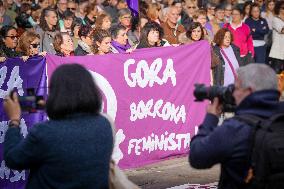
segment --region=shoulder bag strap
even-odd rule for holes
[[[228,63],[232,72],[233,72],[234,78],[236,81],[237,75],[233,66],[231,62],[222,48],[219,48],[222,50],[220,50],[222,55],[224,56]]]

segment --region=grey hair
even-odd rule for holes
[[[264,64],[251,63],[251,64],[241,67],[237,70],[237,75],[241,82],[241,87],[244,88],[252,88],[253,91],[257,91],[264,90],[273,89],[278,90],[278,83],[277,76],[274,70],[268,66]]]
[[[128,14],[131,15],[131,11],[127,8],[124,8],[120,10],[119,9],[118,16],[121,17]]]

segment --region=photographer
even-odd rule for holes
[[[245,178],[248,176],[248,171],[250,167],[249,155],[250,147],[250,138],[252,130],[252,126],[234,117],[225,120],[221,125],[217,127],[220,116],[222,112],[222,107],[218,98],[214,98],[213,103],[208,105],[207,110],[207,114],[203,122],[200,126],[197,135],[193,137],[190,146],[190,153],[189,160],[191,165],[195,168],[202,169],[209,168],[216,164],[221,163],[221,174],[218,189],[225,189],[246,188]],[[235,87],[233,94],[237,106],[235,111],[235,115],[238,116],[250,114],[261,118],[266,119],[278,113],[284,112],[284,103],[279,101],[280,94],[278,90],[277,79],[275,72],[271,68],[266,65],[254,64],[249,64],[248,66],[240,67],[237,71],[237,77],[235,81]]]
[[[94,82],[92,76],[86,69],[79,65],[75,64],[67,64],[60,67],[52,74],[49,91],[49,96],[46,105],[46,110],[50,120],[33,126],[24,140],[20,132],[21,109],[19,103],[19,99],[16,93],[13,93],[12,98],[9,95],[4,101],[4,108],[10,120],[4,143],[4,159],[8,168],[19,170],[30,169],[29,177],[26,188],[54,189],[77,188],[91,189],[98,188],[108,188],[109,164],[113,147],[113,135],[111,125],[107,118],[103,117],[100,113],[102,99],[98,88]]]

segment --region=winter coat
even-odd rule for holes
[[[55,120],[50,120],[36,125],[32,127],[24,140],[19,127],[12,127],[8,128],[5,138],[4,145],[4,157],[6,165],[15,170],[30,169],[28,180],[26,187],[28,189],[61,189],[74,188],[95,189],[93,188],[108,189],[109,164],[113,147],[113,135],[110,123],[104,116],[82,113],[67,116],[65,119]]]
[[[189,160],[191,165],[195,168],[202,169],[209,168],[216,164],[221,163],[221,172],[218,189],[236,189],[245,188],[244,184],[244,180],[247,175],[250,165],[248,161],[248,158],[250,146],[250,139],[252,127],[245,123],[241,122],[237,119],[233,117],[224,121],[221,125],[217,127],[219,121],[218,117],[212,114],[207,114],[203,122],[199,127],[198,133],[191,139]],[[248,96],[240,103],[235,112],[236,115],[249,114],[266,118],[281,112],[282,114],[284,111],[284,103],[279,101],[280,93],[276,90],[264,90],[255,92]]]
[[[283,30],[284,26],[284,20],[282,20],[278,17],[274,17],[272,24],[273,29],[272,40],[272,45],[271,50],[269,56],[269,57],[281,60],[284,60],[284,51],[283,47],[284,41],[284,34],[280,32]]]

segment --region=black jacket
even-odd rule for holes
[[[21,53],[16,51],[17,50],[13,49],[7,47],[3,44],[1,48],[0,46],[0,55],[1,57],[12,58],[22,56],[22,55]]]
[[[76,56],[84,56],[89,54],[85,51],[83,49],[79,44],[78,47],[75,49],[74,54]]]
[[[220,47],[216,45],[214,46],[213,47],[213,51],[218,58],[219,58],[219,62],[213,69],[213,84],[216,85],[223,86],[224,82],[225,63],[225,61],[222,56],[220,51]],[[233,44],[231,44],[233,50],[239,64],[239,66],[243,66],[243,62],[241,61],[240,54],[240,49],[236,46]]]

